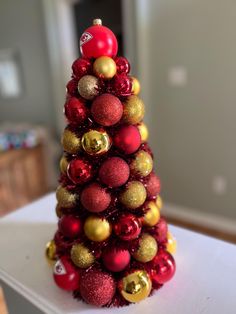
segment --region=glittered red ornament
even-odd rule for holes
[[[118,74],[111,80],[110,84],[110,88],[113,94],[114,94],[119,97],[123,96],[127,96],[131,95],[132,89],[132,85],[131,78],[129,77],[125,74]]]
[[[155,175],[156,174],[152,172],[147,178],[146,185],[147,196],[150,198],[157,196],[159,194],[160,194],[161,189],[161,185],[160,178]]]
[[[73,62],[72,67],[74,78],[75,76],[78,80],[79,79],[83,76],[90,73],[91,71],[91,62],[89,60],[81,58],[78,58]]]
[[[123,240],[128,241],[135,239],[140,235],[141,229],[141,224],[138,218],[131,214],[123,214],[117,219],[113,226],[113,229],[115,233],[119,238]]]
[[[128,250],[114,247],[110,247],[106,248],[102,255],[102,258],[104,266],[109,270],[113,272],[118,272],[124,270],[128,265],[130,261],[130,254]]]
[[[129,177],[130,171],[128,164],[122,158],[118,157],[111,157],[104,161],[101,166],[99,170],[99,177],[101,181],[105,184],[110,187],[118,187],[126,183]]]
[[[117,73],[119,74],[123,73],[128,74],[130,71],[130,65],[128,61],[125,57],[116,57],[115,60],[117,67]]]
[[[92,212],[100,212],[104,210],[109,206],[111,199],[111,197],[109,193],[97,183],[92,183],[85,187],[81,193],[81,202],[84,207],[89,211]]]
[[[92,178],[93,174],[92,166],[88,161],[83,158],[78,158],[74,159],[68,164],[67,173],[68,176],[73,183],[78,184],[82,184],[89,181]]]
[[[141,137],[137,127],[132,125],[126,125],[121,127],[116,131],[116,132],[113,138],[114,144],[116,147],[120,149],[123,153],[128,154],[134,153],[139,147],[141,143]]]
[[[152,281],[155,285],[162,284],[166,283],[168,281],[174,276],[176,268],[175,261],[171,254],[161,249],[151,262],[151,275]]]
[[[97,270],[92,269],[88,271],[84,271],[81,273],[80,284],[80,293],[83,300],[89,304],[91,304],[99,307],[105,305],[109,302],[110,302],[113,297],[114,296],[116,287],[115,282],[113,278],[110,274]]]
[[[96,98],[93,102],[91,108],[91,112],[94,120],[99,124],[103,126],[111,126],[117,123],[121,119],[123,112],[123,106],[119,99],[113,95],[111,94],[105,93],[100,96],[96,97]]]
[[[77,95],[77,91],[78,81],[74,79],[71,79],[67,84],[66,86],[67,94],[71,96],[73,96]]]
[[[79,218],[72,215],[63,215],[60,219],[58,223],[59,231],[66,237],[70,238],[74,238],[78,237],[82,230],[82,224]]]
[[[168,226],[166,220],[162,217],[161,217],[158,223],[155,227],[155,234],[154,236],[158,242],[159,243],[165,243],[167,242],[167,238]]]
[[[63,256],[55,263],[54,268],[53,276],[57,286],[64,290],[71,291],[75,290],[79,288],[79,273],[77,269],[70,262],[67,257]]]
[[[69,122],[73,124],[80,125],[85,121],[88,115],[88,110],[85,104],[85,101],[81,99],[74,97],[69,97],[66,101],[64,108],[65,110],[65,115]]]

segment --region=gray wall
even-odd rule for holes
[[[0,0],[0,49],[10,48],[14,50],[18,53],[21,60],[23,70],[24,88],[23,94],[20,99],[4,100],[0,99],[0,121],[12,121],[17,122],[28,121],[32,123],[41,123],[53,128],[56,124],[53,111],[51,87],[50,81],[49,60],[47,55],[46,40],[44,25],[42,4],[42,0]]]
[[[236,171],[235,167],[236,157],[236,44],[235,36],[236,24],[236,2],[231,0],[220,1],[210,0],[167,0],[151,0],[147,2],[150,7],[150,65],[150,76],[151,106],[153,120],[151,141],[158,161],[157,168],[162,178],[164,199],[174,203],[207,212],[214,213],[236,218]],[[188,74],[188,81],[186,87],[173,87],[168,84],[167,75],[168,69],[176,65],[181,65],[186,67]],[[225,194],[221,195],[214,194],[212,188],[212,180],[215,175],[222,175],[227,180],[227,189]]]

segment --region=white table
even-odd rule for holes
[[[74,300],[69,293],[63,291],[56,287],[51,276],[52,270],[48,265],[44,257],[45,243],[52,238],[56,227],[56,217],[54,213],[55,201],[55,195],[51,194],[1,219],[0,224],[0,278],[5,284],[13,289],[18,295],[27,300],[44,313],[69,314],[79,313],[94,314],[110,313],[149,314],[193,314],[198,313],[223,314],[236,313],[236,246],[208,237],[176,227],[170,226],[172,232],[178,240],[178,251],[175,257],[177,262],[177,271],[174,279],[163,287],[153,296],[138,304],[118,309],[99,309]],[[23,309],[14,313],[24,313]],[[14,296],[11,295],[11,302],[14,302]]]

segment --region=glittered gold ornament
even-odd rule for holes
[[[133,256],[137,261],[145,263],[151,261],[155,256],[157,252],[158,248],[156,240],[150,235],[146,233],[144,233],[141,237],[140,241],[139,242],[139,248],[132,254]]]
[[[61,218],[63,214],[61,206],[57,203],[55,210],[56,214],[58,218]]]
[[[84,231],[87,237],[91,240],[96,242],[100,242],[105,240],[110,236],[112,229],[110,223],[106,220],[94,215],[91,215],[93,216],[89,216],[85,221],[84,226]]]
[[[77,195],[74,193],[69,192],[67,189],[61,186],[59,186],[56,191],[56,197],[60,207],[68,208],[73,207],[76,203]]]
[[[142,122],[143,123],[138,124],[138,129],[140,133],[142,143],[147,141],[148,139],[149,134],[147,126]]]
[[[60,171],[64,174],[66,174],[68,165],[68,162],[65,156],[63,155],[60,160],[60,164],[59,162],[60,167]]]
[[[76,154],[80,150],[81,144],[80,138],[73,132],[67,129],[65,129],[63,133],[61,141],[64,151],[65,151],[71,154]]]
[[[86,153],[90,155],[99,155],[107,152],[111,146],[111,142],[109,136],[105,131],[91,130],[83,134],[81,141],[82,146]]]
[[[50,265],[54,265],[54,264],[56,261],[56,246],[54,240],[49,241],[46,245],[45,254],[45,256],[49,264]]]
[[[109,79],[113,78],[116,73],[116,65],[115,61],[111,58],[106,56],[102,56],[98,58],[97,58],[94,63],[93,66],[93,70],[96,76],[103,79]]]
[[[135,155],[135,156],[130,165],[131,172],[134,174],[141,176],[146,176],[150,174],[153,168],[153,160],[150,154],[142,150],[139,150]]]
[[[139,302],[149,296],[150,292],[151,292],[152,284],[151,280],[148,274],[145,270],[136,270],[122,278],[119,283],[118,286],[119,291],[124,298],[126,300],[132,303],[136,303]]]
[[[158,222],[160,218],[160,212],[155,202],[154,201],[150,201],[146,203],[145,204],[145,208],[146,206],[147,210],[143,218],[143,223],[144,225],[152,227],[155,226]]]
[[[146,190],[144,186],[141,182],[137,181],[132,181],[130,182],[129,182],[125,190],[120,194],[119,201],[125,206],[130,209],[135,209],[142,205],[144,202],[146,198]]]
[[[84,98],[88,100],[91,100],[99,94],[98,86],[99,86],[98,80],[99,79],[94,76],[90,75],[85,75],[79,80],[78,85],[78,91],[80,95]]]
[[[94,256],[87,247],[80,243],[76,243],[78,244],[74,244],[71,249],[71,258],[74,264],[79,267],[82,268],[87,268],[93,264],[95,260]]]
[[[161,197],[159,194],[156,199],[156,204],[159,209],[160,210],[161,210],[163,206],[163,202]]]
[[[140,89],[141,89],[140,83],[137,78],[133,77],[131,77],[132,83],[132,91],[131,89],[132,94],[137,95],[140,93]]]
[[[137,96],[136,95],[133,95],[129,96],[124,104],[123,119],[123,121],[129,124],[136,124],[140,122],[143,118],[144,117],[145,109],[143,101]]]
[[[176,252],[177,246],[177,242],[176,240],[170,232],[168,232],[167,235],[167,245],[166,250],[171,254],[175,254]]]

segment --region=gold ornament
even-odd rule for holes
[[[73,132],[67,129],[65,129],[63,133],[62,138],[61,140],[64,151],[65,151],[71,154],[75,154],[79,151],[81,146],[80,142],[80,138]]]
[[[68,162],[65,156],[63,155],[60,160],[60,165],[59,163],[60,167],[60,171],[64,174],[68,173],[67,172]]]
[[[91,241],[100,242],[101,242],[107,239],[110,235],[112,230],[111,227],[110,223],[105,219],[100,218],[97,216],[92,215],[87,218],[84,224],[84,231],[86,235]]]
[[[142,122],[142,124],[141,122],[138,126],[138,129],[140,133],[142,143],[147,141],[148,139],[149,134],[147,126]]]
[[[54,240],[49,241],[46,245],[45,254],[47,260],[49,264],[49,265],[53,266],[56,261],[56,246]]]
[[[71,249],[71,258],[74,264],[79,267],[82,268],[87,268],[93,264],[95,260],[94,256],[87,247],[80,243],[78,244],[74,244]]]
[[[60,205],[57,203],[55,210],[57,217],[60,218],[62,217],[63,213]]]
[[[140,83],[137,78],[133,77],[131,77],[132,81],[132,91],[131,89],[132,94],[137,95],[140,93],[140,89],[141,89]]]
[[[151,292],[152,284],[151,280],[148,274],[145,270],[135,270],[135,271],[131,273],[124,277],[123,278],[119,283],[118,287],[121,294],[124,298],[126,300],[132,303],[136,303],[139,302],[149,296],[150,292]]]
[[[144,225],[152,227],[156,225],[160,219],[160,212],[155,202],[153,201],[149,201],[146,205],[145,207],[149,208],[148,209],[143,218],[143,223]]]
[[[146,198],[146,190],[144,186],[141,182],[137,181],[131,181],[126,188],[120,195],[119,199],[121,203],[125,206],[130,209],[135,209],[142,205],[144,202]]]
[[[108,134],[104,131],[91,130],[83,134],[81,142],[83,149],[90,155],[99,155],[107,152],[111,146],[111,142]]]
[[[171,254],[175,254],[176,252],[177,246],[177,242],[176,240],[170,232],[168,232],[167,235],[167,245],[166,250]]]
[[[144,117],[145,109],[143,101],[137,96],[136,95],[133,95],[129,96],[124,104],[123,119],[123,121],[129,124],[136,124],[140,122],[143,118]]]
[[[69,208],[75,206],[77,197],[78,196],[74,193],[69,192],[67,189],[61,186],[59,186],[56,191],[56,197],[60,207]]]
[[[159,194],[156,199],[156,204],[159,209],[160,210],[161,210],[163,206],[163,202],[161,197]]]
[[[133,256],[137,261],[145,263],[150,261],[154,258],[157,253],[158,248],[156,240],[150,235],[146,233],[144,233],[141,237],[139,244],[139,248],[132,254]]]
[[[144,176],[144,177],[150,174],[153,168],[153,160],[150,154],[142,150],[139,150],[135,155],[135,157],[130,166],[132,173],[140,176]]]
[[[88,100],[91,100],[99,94],[98,86],[99,86],[98,82],[98,78],[94,77],[96,76],[89,75],[85,75],[79,80],[78,85],[78,91],[80,95],[84,98]]]
[[[113,78],[116,73],[116,65],[115,61],[111,58],[107,56],[102,56],[98,58],[97,58],[94,63],[93,66],[93,70],[96,76],[103,79],[109,79]]]

